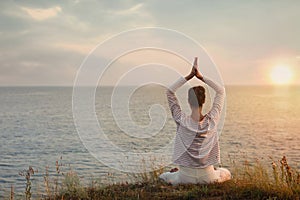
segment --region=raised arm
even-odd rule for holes
[[[176,123],[180,123],[181,119],[182,111],[175,93],[177,89],[186,83],[186,79],[182,77],[179,78],[179,79],[168,88],[167,89],[166,93],[169,106],[172,116]]]
[[[195,77],[196,75],[196,77],[201,80],[213,89],[215,90],[216,94],[214,98],[213,104],[211,109],[208,113],[207,115],[212,119],[215,121],[219,120],[224,104],[225,98],[225,88],[207,77],[204,77],[197,69]],[[197,65],[194,67],[197,68]]]
[[[168,101],[169,106],[172,114],[172,116],[176,123],[180,123],[182,114],[182,111],[175,93],[177,90],[179,88],[196,75],[196,71],[197,71],[195,67],[196,66],[195,63],[197,63],[197,58],[195,58],[194,64],[190,73],[190,74],[185,77],[186,78],[181,77],[167,89],[166,93]]]
[[[204,82],[208,85],[213,89],[214,89],[216,93],[214,99],[213,104],[211,109],[208,113],[207,115],[213,119],[214,121],[218,121],[220,117],[224,105],[225,97],[225,88],[222,86],[216,83],[212,80],[206,77],[203,77],[203,82]]]

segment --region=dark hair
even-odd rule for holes
[[[188,92],[188,100],[189,104],[193,107],[202,107],[203,103],[204,105],[205,99],[205,88],[202,86],[195,86],[197,87],[190,88]]]

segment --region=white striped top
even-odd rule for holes
[[[183,113],[180,106],[177,98],[175,94],[176,90],[187,82],[185,78],[182,77],[169,87],[166,92],[170,109],[173,117],[177,125],[177,132],[174,145],[173,160],[174,164],[187,167],[204,168],[208,166],[220,163],[220,151],[218,139],[217,128],[225,98],[225,88],[219,85],[208,78],[204,77],[202,81],[215,90],[216,93],[211,110],[207,113],[203,119],[199,122],[194,121],[190,116]]]

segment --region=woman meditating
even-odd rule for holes
[[[197,58],[195,58],[191,73],[184,78],[182,77],[169,87],[166,92],[170,109],[174,120],[177,126],[177,130],[174,147],[173,158],[173,163],[179,166],[179,171],[171,170],[171,172],[167,172],[160,175],[160,178],[167,182],[172,184],[191,183],[195,183],[206,184],[216,182],[223,182],[230,179],[231,175],[230,171],[224,168],[217,168],[215,169],[213,165],[220,163],[220,153],[217,129],[222,109],[224,104],[225,94],[225,88],[216,83],[208,78],[203,76],[197,69]],[[190,88],[188,92],[188,100],[191,110],[191,115],[186,115],[182,111],[175,94],[176,90],[194,77],[194,76],[215,90],[216,93],[211,110],[205,115],[202,114],[202,108],[205,101],[205,89],[201,86]]]

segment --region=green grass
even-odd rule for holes
[[[94,181],[88,186],[82,185],[79,178],[76,173],[71,170],[65,174],[61,172],[61,165],[56,163],[57,176],[51,179],[48,175],[46,170],[45,179],[46,191],[37,198],[50,199],[70,199],[74,200],[79,199],[277,199],[299,199],[300,193],[300,176],[298,172],[290,167],[284,156],[280,161],[274,162],[268,166],[264,166],[258,161],[254,163],[245,162],[239,165],[232,163],[232,169],[233,179],[224,183],[218,183],[206,185],[192,184],[172,186],[163,182],[158,179],[159,174],[162,173],[163,169],[155,170],[149,173],[135,174],[133,183],[121,183],[106,185]],[[31,198],[31,191],[28,191],[27,183],[24,198]]]

